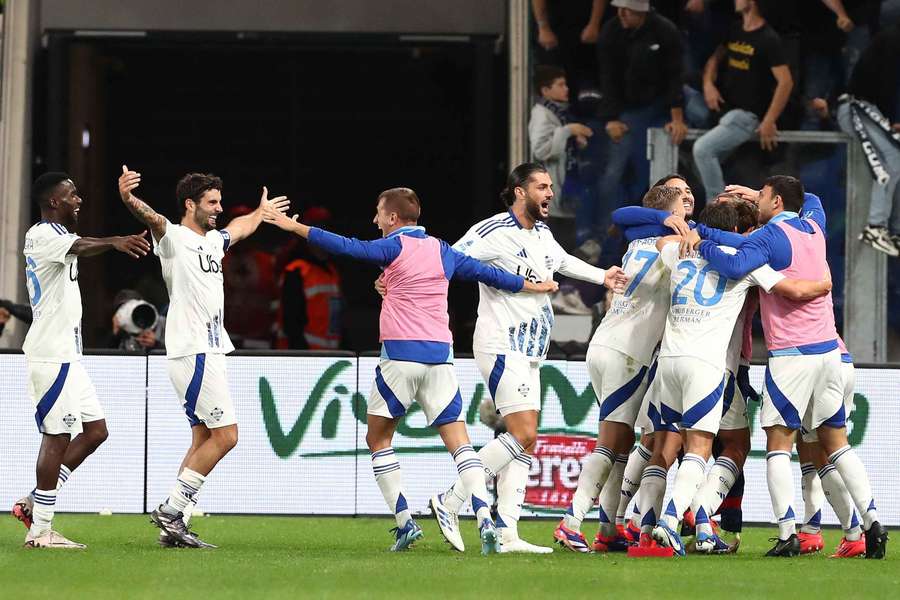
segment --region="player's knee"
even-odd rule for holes
[[[238,440],[238,432],[236,427],[227,427],[220,431],[216,435],[218,446],[222,449],[224,453],[230,452],[237,444]]]
[[[390,447],[390,439],[386,439],[382,436],[369,431],[366,435],[366,442],[370,453]]]
[[[526,453],[530,454],[533,452],[537,436],[535,432],[528,431],[526,432],[518,432],[513,435],[523,448]]]
[[[98,448],[101,445],[108,439],[109,435],[108,429],[105,424],[101,424],[90,432],[90,442],[94,449]]]

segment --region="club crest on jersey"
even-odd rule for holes
[[[545,266],[547,270],[552,270],[553,268],[553,260],[551,256],[545,255],[544,260],[545,258]]]
[[[75,416],[71,414],[66,414],[62,419],[67,428],[71,428],[76,421],[77,420]]]
[[[203,255],[198,255],[201,270],[206,273],[221,273],[221,268],[220,263],[213,259],[211,255],[207,254],[205,257],[205,264]]]

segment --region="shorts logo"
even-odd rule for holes
[[[74,423],[75,423],[77,419],[71,414],[66,414],[62,419],[67,428],[71,428]]]
[[[517,389],[518,393],[523,396],[523,397],[528,395],[530,390],[530,387],[526,384],[522,383]]]
[[[218,422],[219,421],[220,421],[223,415],[223,411],[218,407],[215,407],[210,413],[210,415],[214,421]]]

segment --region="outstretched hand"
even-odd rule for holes
[[[522,291],[534,293],[551,293],[556,292],[559,288],[558,284],[554,279],[549,279],[545,281],[534,283],[526,279],[525,280],[523,286]]]
[[[112,245],[116,250],[129,255],[134,258],[139,258],[147,255],[150,250],[150,244],[145,237],[147,230],[137,235],[119,236],[114,239]]]
[[[281,212],[282,213],[287,213],[290,207],[290,200],[285,196],[280,196],[273,198],[268,198],[268,191],[266,186],[263,187],[260,203],[260,208],[264,210],[268,207]]]
[[[625,292],[629,279],[621,267],[613,266],[606,270],[606,275],[604,281],[604,285],[615,293],[622,294]]]

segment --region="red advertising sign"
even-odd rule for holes
[[[525,504],[535,508],[554,509],[564,509],[570,504],[577,485],[583,461],[594,449],[596,442],[594,437],[583,435],[559,433],[561,434],[538,434],[526,491]]]

